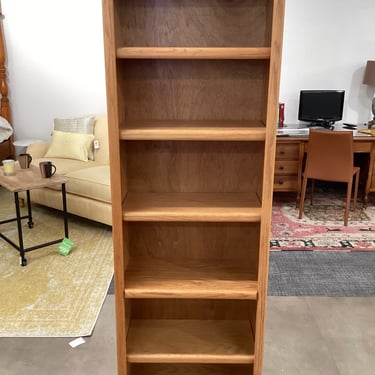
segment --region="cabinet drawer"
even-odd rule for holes
[[[286,160],[276,160],[275,165],[275,175],[293,175],[293,174],[297,175],[299,166],[298,160],[294,161]]]
[[[298,176],[296,175],[275,175],[274,184],[274,191],[297,191],[298,187]]]
[[[300,147],[299,143],[293,143],[291,144],[287,143],[285,144],[277,144],[276,147],[276,160],[298,160],[299,158],[299,147]]]

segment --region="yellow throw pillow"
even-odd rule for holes
[[[52,133],[52,140],[48,150],[44,157],[66,158],[70,159],[74,159],[88,162],[88,151],[92,142],[94,138],[94,135],[90,134],[73,133],[69,132],[65,132],[54,130]]]
[[[89,134],[94,134],[95,116],[85,116],[83,117],[66,119],[56,118],[54,120],[54,130],[66,132],[78,133]],[[93,144],[91,144],[88,153],[88,160],[95,160]]]

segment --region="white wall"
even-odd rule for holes
[[[71,117],[85,114],[106,112],[101,0],[2,0],[2,10],[5,16],[4,25],[8,56],[9,92],[16,135],[16,139],[35,137],[48,140],[55,117]],[[375,88],[370,88],[361,84],[366,60],[375,59],[375,37],[374,24],[375,0],[286,0],[286,9],[280,99],[285,105],[286,123],[296,123],[297,119],[299,91],[303,89],[346,89],[346,99],[343,119],[348,122],[364,122],[371,118],[370,105]]]
[[[106,113],[105,79],[102,24],[102,5],[100,0],[2,0],[1,5],[4,16],[4,29],[8,59],[9,98],[11,102],[12,116],[16,139],[31,138],[49,139],[55,117],[71,117],[94,113]]]
[[[375,60],[375,0],[286,0],[286,7],[281,78],[280,101],[285,103],[285,123],[297,123],[299,94],[300,89],[344,89],[346,93],[344,108],[343,121],[353,123],[363,123],[371,119],[371,102],[375,87],[368,87],[362,83],[366,60]]]

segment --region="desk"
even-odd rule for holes
[[[32,214],[30,200],[30,190],[61,184],[62,188],[62,196],[64,219],[64,233],[66,238],[68,238],[68,226],[67,209],[65,184],[68,180],[63,176],[54,174],[51,178],[42,178],[38,167],[32,166],[27,169],[21,169],[17,162],[16,167],[16,174],[13,176],[4,176],[3,171],[3,167],[0,167],[0,185],[7,189],[9,191],[14,193],[14,197],[16,216],[17,217],[1,221],[0,224],[16,221],[17,223],[19,245],[18,245],[8,238],[4,234],[0,233],[0,237],[6,241],[20,253],[20,264],[25,267],[27,263],[25,256],[25,252],[31,251],[37,249],[61,242],[63,238],[58,239],[27,248],[24,247],[22,228],[21,223],[22,219],[28,219],[28,228],[33,228]],[[21,216],[18,193],[21,191],[26,191],[27,199],[28,214],[24,216]]]
[[[299,201],[302,179],[302,175],[304,155],[307,149],[308,135],[293,134],[292,132],[288,136],[277,137],[276,146],[275,174],[274,177],[274,192],[297,192],[297,202]],[[361,165],[361,175],[365,177],[366,181],[363,196],[363,203],[366,208],[368,200],[368,194],[375,191],[375,137],[367,135],[354,131],[353,137],[354,143],[354,153],[364,153],[369,154],[369,162],[365,169]],[[288,125],[284,129],[296,129],[299,125]],[[343,130],[342,125],[336,124],[334,130]],[[358,126],[358,131],[362,128]],[[366,129],[364,126],[362,129]]]

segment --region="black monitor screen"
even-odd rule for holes
[[[298,120],[303,121],[308,121],[314,124],[320,124],[324,125],[331,124],[342,119],[344,102],[345,90],[302,90],[300,93]]]

